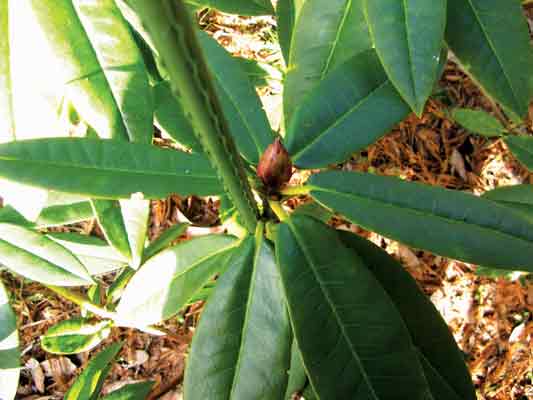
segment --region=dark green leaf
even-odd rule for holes
[[[343,63],[358,53],[372,47],[367,25],[363,13],[363,0],[331,0],[327,1],[319,0],[306,0],[297,19],[292,38],[286,79],[284,91],[284,105],[286,121],[290,121],[293,113],[307,95],[326,75],[333,67]]]
[[[223,12],[241,15],[248,15],[252,16],[257,15],[269,15],[274,14],[274,10],[270,1],[271,0],[187,0],[187,3],[197,7],[206,7],[215,8]]]
[[[293,32],[297,18],[305,1],[303,0],[278,0],[276,8],[278,33],[281,48],[286,64],[288,64]]]
[[[508,111],[519,117],[526,115],[530,98],[532,78],[530,72],[533,68],[533,64],[527,24],[523,15],[520,3],[501,0],[448,0],[448,12],[446,34],[446,40],[449,46],[465,70],[474,77],[488,95],[498,102]]]
[[[158,253],[167,247],[175,240],[185,233],[189,225],[184,223],[178,223],[165,230],[162,234],[149,245],[144,252],[143,257],[146,260],[150,258]]]
[[[327,224],[335,214],[330,210],[326,208],[317,202],[315,201],[311,201],[300,206],[295,209],[294,214],[298,214],[310,216],[322,222]]]
[[[354,251],[344,246],[335,230],[307,216],[293,216],[281,225],[276,242],[277,257],[288,304],[291,322],[311,384],[320,399],[432,399],[408,331],[390,298]]]
[[[111,367],[111,364],[121,349],[123,344],[124,343],[113,343],[93,357],[65,395],[64,400],[96,400],[102,388],[105,379]]]
[[[44,350],[56,354],[74,354],[89,351],[99,344],[103,340],[109,336],[111,330],[109,321],[92,322],[83,318],[73,318],[73,319],[62,321],[48,329],[45,335],[41,337],[41,345]]]
[[[156,124],[160,130],[164,131],[173,139],[177,142],[191,149],[196,152],[202,152],[201,146],[197,140],[190,122],[186,116],[181,105],[174,96],[168,82],[163,81],[156,84],[153,88],[155,107],[154,115]]]
[[[94,199],[90,201],[94,210],[94,214],[103,233],[107,241],[117,252],[123,256],[125,260],[130,261],[132,257],[125,225],[123,218],[119,201],[109,200],[98,200]]]
[[[284,398],[286,400],[292,400],[294,394],[303,390],[306,384],[307,380],[307,376],[301,355],[297,342],[293,340],[291,348],[291,355],[290,368],[288,372],[289,376],[286,392]]]
[[[205,159],[200,156],[141,144],[125,143],[109,140],[99,140],[75,138],[56,138],[54,139],[38,139],[4,144],[0,146],[0,176],[37,186],[99,198],[129,198],[133,193],[142,192],[145,198],[162,198],[172,193],[206,195],[213,195],[222,191],[215,173]]]
[[[438,0],[429,2],[425,0],[408,0],[400,1],[380,0],[365,0],[365,13],[372,38],[378,55],[388,76],[403,98],[417,115],[421,115],[424,109],[425,103],[432,91],[436,80],[446,21],[446,0]]]
[[[81,116],[95,129],[100,137],[108,138],[112,137],[127,139],[150,144],[152,135],[152,98],[145,65],[127,24],[113,0],[72,1],[68,0],[44,0],[32,2],[33,12],[46,33],[48,41],[56,56],[60,74],[69,87],[68,96]]]
[[[409,114],[409,108],[388,79],[374,51],[369,50],[359,54],[333,70],[301,103],[294,113],[286,137],[287,148],[296,164],[303,168],[317,168],[345,160],[353,153],[364,148],[373,143]]]
[[[533,207],[533,185],[529,184],[520,184],[522,185],[517,185],[501,187],[487,192],[483,194],[483,197],[491,200],[500,202],[509,203],[515,203]],[[532,149],[533,152],[533,146]]]
[[[237,243],[234,237],[219,235],[212,235],[198,238],[184,242],[161,252],[147,261],[139,270],[127,285],[117,309],[118,315],[117,320],[121,326],[143,327],[160,322],[176,314],[199,289],[214,275],[222,270]]]
[[[531,171],[533,171],[533,137],[525,136],[507,136],[504,140],[507,145],[515,157],[527,168]]]
[[[1,281],[0,284],[0,399],[13,400],[15,397],[18,385],[20,369],[20,353],[18,349],[19,342],[16,321],[16,317],[9,303],[9,299],[8,294]]]
[[[0,222],[0,262],[14,272],[32,280],[46,284],[58,286],[80,286],[94,283],[89,274],[76,257],[65,248],[47,237],[23,227]]]
[[[528,221],[507,208],[491,201],[480,198],[470,194],[404,181],[397,178],[358,173],[333,171],[319,174],[311,177],[312,196],[322,204],[344,215],[352,222],[413,247],[426,249],[441,255],[468,262],[506,269],[510,267],[520,269],[533,270],[533,222]]]
[[[139,382],[137,383],[129,384],[122,387],[116,390],[101,398],[101,400],[145,400],[150,392],[152,387],[155,384],[152,382]]]
[[[348,232],[338,232],[343,243],[354,250],[363,261],[387,293],[400,313],[409,331],[414,344],[421,352],[422,365],[430,386],[434,400],[476,400],[476,394],[462,354],[457,345],[448,327],[435,307],[427,297],[419,288],[417,283],[402,266],[384,251],[367,240]],[[441,383],[434,386],[433,380]]]
[[[495,137],[502,136],[506,131],[504,126],[500,122],[500,121],[491,115],[484,111],[479,110],[461,109],[454,109],[451,114],[452,118],[459,124],[470,131],[477,134],[488,137]]]
[[[194,337],[185,377],[185,400],[221,398],[230,400],[281,399],[286,390],[290,353],[290,327],[279,276],[277,272],[273,249],[264,241],[260,230],[255,246],[253,238],[246,239],[234,253],[227,270],[218,281],[214,292],[211,296],[202,316]]]
[[[234,59],[231,55],[214,40],[207,35],[202,33],[199,37],[200,42],[207,57],[207,62],[216,81],[215,87],[220,98],[223,111],[229,125],[230,131],[239,150],[249,162],[256,164],[267,146],[273,142],[274,138],[266,115],[258,96],[238,61]]]

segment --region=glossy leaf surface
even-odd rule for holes
[[[501,0],[448,0],[448,12],[446,34],[446,40],[448,45],[458,59],[462,66],[481,86],[490,97],[498,102],[508,111],[520,117],[525,116],[530,99],[531,87],[531,75],[529,71],[533,70],[533,64],[527,24],[522,12],[520,3]]]
[[[162,198],[172,193],[206,195],[220,193],[221,188],[215,173],[203,157],[148,145],[136,144],[106,140],[63,138],[54,139],[38,139],[4,144],[0,146],[0,176],[37,186],[94,197],[121,198],[129,198],[133,193],[142,192],[145,198]]]
[[[90,201],[99,225],[108,243],[120,254],[127,260],[130,262],[132,257],[125,225],[119,201],[113,200],[100,200],[94,199]]]
[[[372,45],[363,13],[363,0],[332,0],[325,2],[321,0],[306,0],[297,19],[292,38],[287,73],[284,90],[284,105],[286,122],[291,120],[294,111],[306,96],[326,75],[335,65],[340,65],[361,51],[369,49]]]
[[[432,399],[408,331],[390,298],[354,251],[344,246],[334,230],[318,221],[306,216],[293,216],[281,225],[276,241],[277,257],[284,287],[294,333],[313,388],[320,399]]]
[[[239,150],[249,162],[256,164],[266,148],[274,139],[266,114],[255,90],[239,62],[235,59],[213,39],[203,33],[198,36],[203,49],[210,69],[216,81],[215,86],[217,93],[220,97],[223,111],[229,125],[230,131]]]
[[[286,63],[288,65],[293,33],[296,21],[299,14],[304,3],[304,0],[279,0],[276,6],[276,10],[278,31],[280,46]]]
[[[131,261],[130,266],[135,269],[139,269],[143,255],[148,227],[150,211],[150,201],[142,198],[134,197],[130,199],[119,201],[123,220],[126,231],[127,239],[131,253]]]
[[[187,302],[214,274],[223,270],[233,249],[237,244],[236,240],[232,237],[221,235],[202,237],[187,241],[170,248],[149,259],[139,270],[127,286],[123,294],[117,309],[119,323],[124,326],[144,327],[164,320],[176,314]]]
[[[505,142],[515,157],[526,167],[531,171],[533,171],[533,137],[525,136],[509,136],[505,138]]]
[[[105,379],[108,373],[111,368],[111,364],[121,349],[123,343],[114,343],[109,346],[97,354],[92,358],[79,376],[72,385],[65,395],[64,400],[96,400],[98,397],[103,385]]]
[[[58,286],[78,286],[92,284],[93,282],[88,272],[75,256],[66,249],[49,238],[26,228],[5,223],[0,223],[0,262],[12,271],[29,279],[46,284]]]
[[[497,137],[502,136],[505,132],[505,128],[498,119],[484,111],[467,109],[454,109],[451,114],[452,118],[460,125],[472,132],[487,137]]]
[[[374,51],[369,50],[359,54],[333,70],[326,78],[317,85],[296,110],[290,124],[286,137],[287,147],[296,165],[303,168],[317,168],[344,161],[353,153],[364,148],[373,143],[409,114],[409,108],[388,79]]]
[[[9,303],[8,292],[0,281],[0,398],[8,400],[14,399],[17,391],[20,371],[20,353],[18,348],[19,342],[16,321],[16,317]]]
[[[446,22],[446,0],[437,0],[429,2],[425,0],[406,0],[402,1],[388,0],[364,0],[365,13],[371,35],[378,55],[388,76],[401,95],[417,115],[421,115],[426,101],[430,94],[436,81],[440,55]]]
[[[143,143],[150,143],[152,134],[152,119],[153,106],[148,77],[141,54],[134,41],[127,24],[113,0],[44,0],[32,1],[33,11],[45,31],[49,45],[53,48],[60,72],[68,89],[67,95],[83,118],[97,131],[99,136],[105,138],[113,137],[133,140]]]
[[[55,354],[75,354],[91,350],[109,335],[111,330],[109,321],[92,322],[83,318],[75,318],[66,320],[60,322],[48,329],[44,336],[41,337],[41,345],[45,351]]]
[[[390,297],[405,323],[410,333],[414,345],[419,349],[425,376],[441,383],[435,386],[429,381],[434,400],[476,400],[476,394],[464,358],[444,320],[426,295],[419,288],[417,283],[405,269],[386,252],[369,241],[354,234],[346,232],[339,232],[340,237],[344,244],[356,251],[359,256]]]
[[[138,383],[128,384],[116,390],[101,398],[103,400],[145,400],[150,392],[154,382],[136,382]]]
[[[352,222],[413,247],[425,249],[444,256],[468,262],[499,268],[512,268],[533,270],[531,260],[533,256],[533,223],[525,220],[506,207],[470,194],[404,181],[397,178],[350,172],[326,172],[313,176],[310,180],[313,197],[322,204],[342,214]],[[502,252],[502,247],[508,251]]]
[[[76,223],[93,218],[93,211],[89,201],[84,201],[75,203],[59,205],[55,205],[43,208],[39,216],[35,222],[38,227],[50,227]]]
[[[288,317],[272,248],[260,237],[255,244],[253,238],[249,238],[234,252],[227,270],[217,282],[216,286],[201,317],[200,323],[195,333],[186,371],[185,386],[185,400],[220,398],[231,400],[274,399],[282,399],[287,383],[287,371],[289,364],[291,337]]]

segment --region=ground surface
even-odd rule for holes
[[[514,400],[533,399],[533,280],[515,274],[511,279],[479,277],[476,273],[476,267],[415,250],[360,229],[341,220],[333,220],[332,224],[368,237],[394,255],[416,279],[443,315],[467,359],[480,400]],[[501,116],[451,60],[448,64],[442,79],[422,118],[411,116],[380,141],[339,167],[348,170],[376,171],[381,174],[401,176],[407,179],[479,194],[494,187],[525,182],[533,183],[533,176],[518,164],[499,140],[489,140],[474,136],[457,126],[446,117],[446,109],[452,105],[481,108]],[[1,276],[15,296],[14,304],[19,318],[24,364],[19,392],[20,399],[56,399],[62,396],[91,354],[69,357],[59,357],[45,353],[39,346],[39,337],[54,323],[80,313],[78,309],[37,284],[25,282],[6,273]],[[150,398],[181,399],[180,388],[187,351],[202,304],[195,304],[176,319],[168,321],[164,326],[173,334],[165,337],[155,337],[129,329],[115,330],[105,344],[122,339],[126,343],[105,387],[109,391],[126,382],[149,379],[157,383]],[[279,66],[280,54],[276,44],[273,18],[243,18],[212,13],[201,15],[201,25],[230,51],[236,55]],[[151,238],[181,218],[178,206],[183,199],[172,198],[154,203],[152,209]],[[186,205],[181,207],[190,219],[206,223],[216,221],[216,204],[189,198]],[[268,86],[259,90],[267,110],[277,124],[276,111],[280,104],[281,86],[275,76]],[[67,228],[100,235],[95,221]],[[300,174],[294,179],[305,179],[305,175]]]

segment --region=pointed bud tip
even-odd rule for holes
[[[292,163],[289,154],[281,142],[281,140],[278,136],[271,145],[269,145],[261,157],[258,165],[257,172],[258,177],[261,179],[265,186],[271,189],[278,189],[290,180],[292,173]]]

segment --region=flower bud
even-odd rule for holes
[[[274,142],[270,145],[267,148],[261,157],[258,165],[257,172],[258,177],[262,180],[265,186],[270,189],[277,189],[289,181],[292,174],[292,163],[289,154],[282,144],[280,138],[276,138]]]

